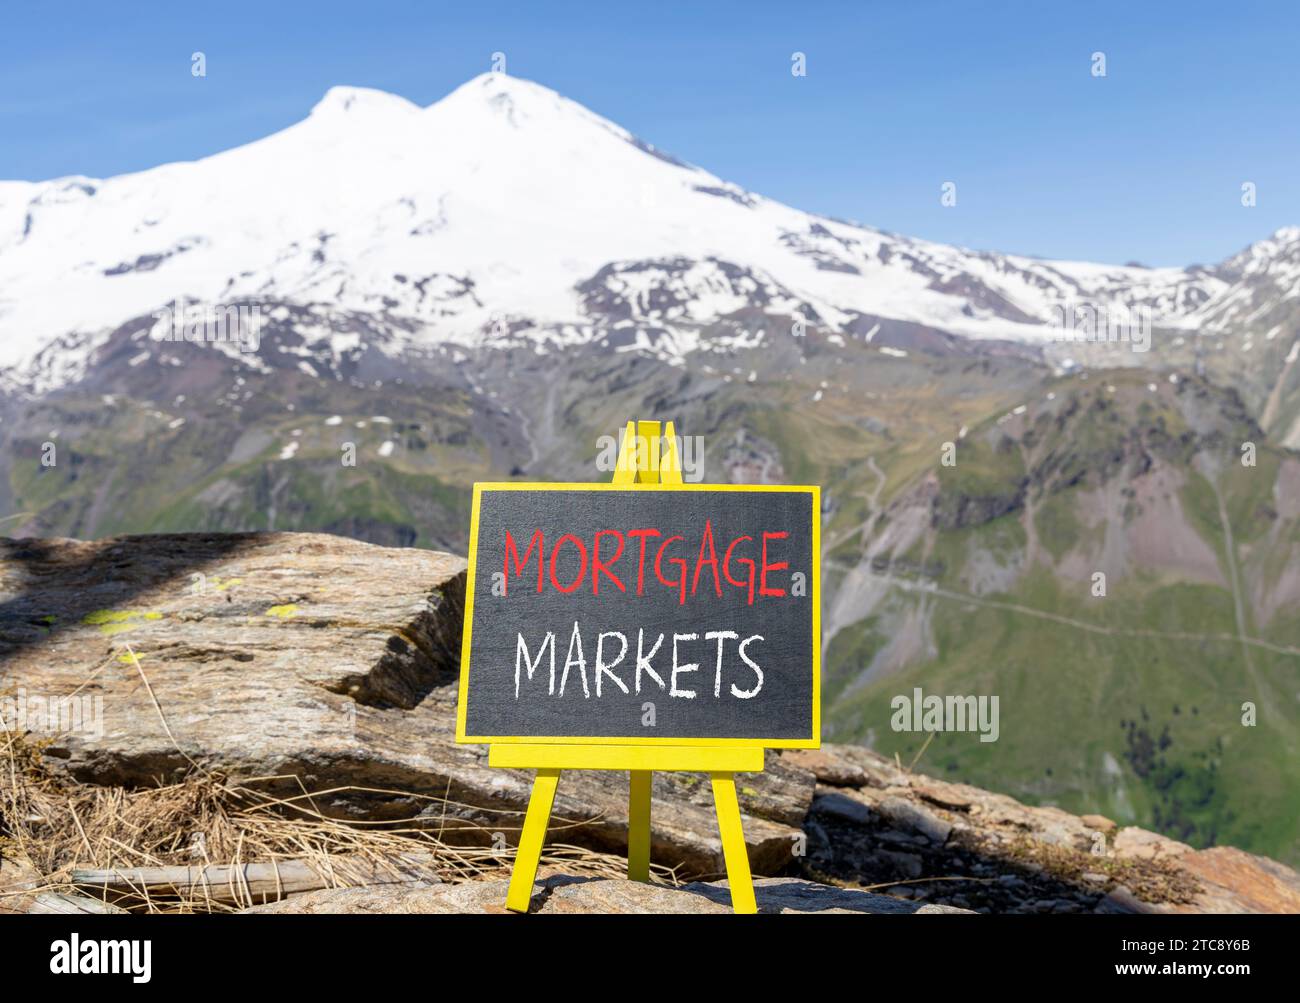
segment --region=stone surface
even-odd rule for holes
[[[854,788],[820,780],[804,828],[808,836],[808,856],[800,860],[806,872],[825,879],[885,888],[892,897],[967,906],[989,912],[1057,913],[1074,911],[1108,913],[1187,912],[1300,912],[1300,875],[1280,863],[1226,846],[1199,851],[1162,835],[1134,827],[1118,828],[1104,816],[1075,816],[1058,808],[1027,806],[1009,797],[908,772],[866,748],[826,745],[814,761],[787,751],[781,756],[801,759],[821,777],[836,778],[856,767],[868,781]]]
[[[782,754],[786,762],[812,773],[818,782],[833,786],[859,787],[869,783],[870,777],[866,770],[840,756],[833,755],[819,749],[790,750]]]
[[[613,879],[583,879],[554,875],[536,883],[529,912],[544,914],[731,914],[730,893],[725,882],[689,884],[678,888]],[[395,886],[325,890],[294,896],[277,903],[245,909],[244,913],[505,913],[506,880],[484,880],[457,885]],[[966,910],[934,905],[923,905],[863,891],[843,889],[792,878],[767,878],[754,881],[759,913],[920,914],[960,913]]]
[[[1203,890],[1194,903],[1172,907],[1172,911],[1185,912],[1242,913],[1300,913],[1300,874],[1269,859],[1250,854],[1232,847],[1216,847],[1180,855],[1178,864],[1201,881]]]
[[[1186,844],[1173,840],[1159,834],[1135,827],[1125,827],[1118,832],[1113,841],[1113,849],[1116,855],[1123,858],[1147,860],[1156,860],[1173,858],[1191,852],[1192,848]]]
[[[1116,823],[1112,820],[1104,816],[1096,814],[1085,814],[1080,816],[1080,820],[1086,825],[1091,827],[1103,833],[1109,833],[1113,831],[1117,828]]]
[[[886,797],[877,804],[877,808],[886,819],[902,829],[920,834],[932,843],[940,845],[945,843],[952,831],[953,826],[939,818],[925,806],[901,797]]]
[[[1156,907],[1140,900],[1126,887],[1120,884],[1106,894],[1093,911],[1102,914],[1140,914],[1155,913],[1160,910]]]

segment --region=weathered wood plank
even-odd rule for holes
[[[288,895],[327,888],[439,882],[431,857],[412,854],[388,861],[332,859],[327,866],[301,859],[233,865],[167,866],[101,869],[73,869],[71,882],[86,892],[109,898],[209,898],[216,902],[244,905],[275,901]]]

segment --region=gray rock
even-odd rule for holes
[[[1128,888],[1123,886],[1118,886],[1106,895],[1093,911],[1104,914],[1134,914],[1153,913],[1159,910],[1136,898]]]
[[[922,858],[915,854],[885,850],[881,850],[876,855],[877,859],[890,864],[900,874],[906,877],[913,878],[921,877],[924,869]]]
[[[952,830],[951,824],[944,821],[923,805],[897,797],[888,797],[881,800],[876,806],[878,811],[895,825],[922,835],[932,843],[942,845],[946,842]]]
[[[817,811],[854,823],[865,824],[870,820],[872,813],[871,808],[859,800],[843,794],[836,793],[817,797],[815,804]]]

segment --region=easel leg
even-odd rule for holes
[[[734,912],[738,914],[752,914],[757,912],[757,908],[734,782],[734,772],[713,772],[711,776],[713,794]]]
[[[508,909],[518,912],[527,912],[538,865],[561,771],[557,769],[538,769],[536,775],[520,839],[509,885],[506,904]]]
[[[647,770],[631,770],[629,774],[629,824],[628,847],[628,879],[645,882],[649,880],[650,844],[651,788],[652,772]]]

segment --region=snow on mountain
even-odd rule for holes
[[[1104,266],[970,251],[811,215],[758,196],[662,153],[614,124],[538,84],[485,73],[426,109],[380,90],[332,88],[304,120],[272,136],[207,158],[102,180],[74,176],[40,183],[0,182],[0,372],[20,373],[40,355],[43,386],[73,378],[87,351],[117,326],[165,308],[178,298],[209,304],[254,300],[383,317],[398,334],[384,350],[399,353],[405,343],[475,345],[502,335],[561,343],[619,334],[619,343],[682,354],[698,345],[710,326],[726,320],[745,338],[741,310],[788,318],[797,314],[834,331],[856,330],[875,317],[900,320],[967,337],[1041,340],[1056,304],[1081,301],[1150,306],[1158,324],[1190,327],[1230,290],[1230,282],[1211,270]],[[323,322],[313,337],[335,337]]]
[[[1225,261],[1218,271],[1231,280],[1230,290],[1210,304],[1204,312],[1207,325],[1217,331],[1228,332],[1250,328],[1265,322],[1271,313],[1279,312],[1280,307],[1293,313],[1300,302],[1300,227],[1292,226],[1279,229],[1271,237],[1257,242]],[[1267,324],[1269,341],[1281,333],[1273,324]]]

